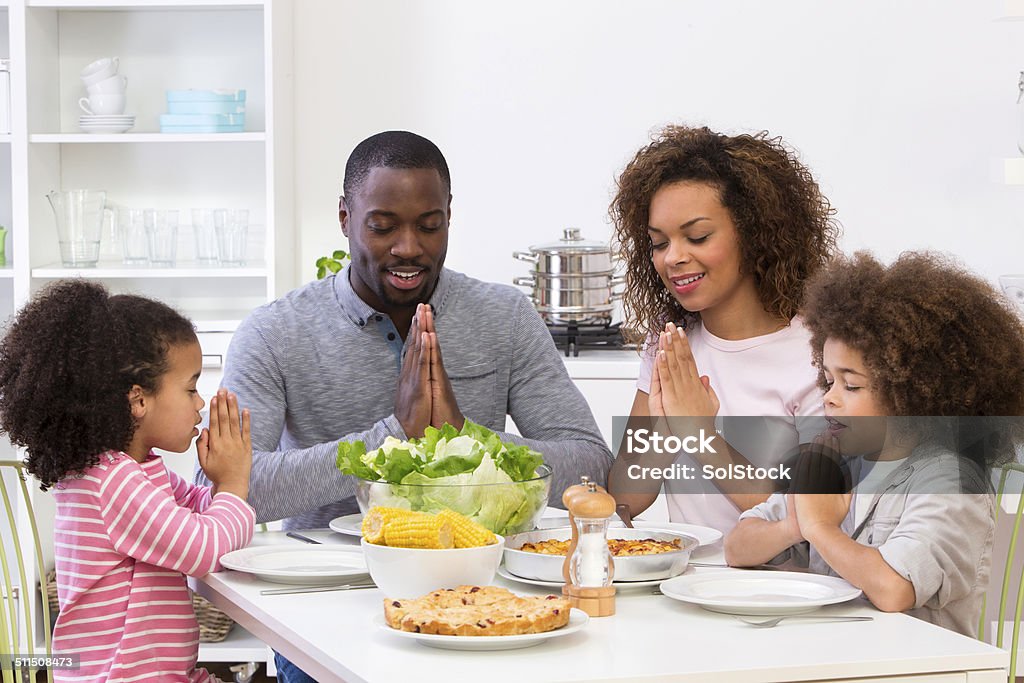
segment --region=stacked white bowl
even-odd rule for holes
[[[118,57],[104,57],[89,64],[81,71],[80,75],[88,95],[79,99],[79,105],[84,114],[79,117],[79,126],[83,131],[91,133],[122,133],[133,127],[135,116],[125,114],[127,77],[118,74],[119,62]]]

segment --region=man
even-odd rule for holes
[[[342,231],[348,239],[352,262],[336,275],[308,284],[253,312],[237,329],[229,348],[223,382],[251,412],[253,459],[249,499],[260,521],[283,519],[285,528],[322,528],[336,517],[357,511],[353,478],[340,474],[335,465],[339,441],[362,441],[373,450],[389,435],[401,439],[422,436],[426,427],[450,423],[460,429],[467,418],[500,433],[509,414],[525,438],[502,433],[502,439],[526,444],[540,452],[554,471],[553,500],[584,474],[603,483],[612,459],[586,403],[569,378],[544,323],[525,296],[513,287],[481,282],[444,268],[451,212],[450,176],[445,160],[435,144],[413,133],[392,131],[375,135],[358,144],[347,162],[339,213]],[[287,683],[313,680],[286,659],[276,654],[279,679]],[[195,479],[206,483],[200,469]]]
[[[360,440],[373,450],[389,435],[401,439],[422,436],[426,426],[450,423],[460,429],[466,418],[501,433],[508,413],[525,438],[502,433],[502,439],[531,445],[554,470],[553,501],[583,474],[603,483],[612,459],[586,403],[569,378],[544,323],[525,296],[512,287],[482,282],[444,268],[451,211],[450,177],[446,162],[435,144],[413,133],[392,131],[375,135],[358,144],[347,162],[339,215],[353,261],[337,275],[307,284],[254,311],[237,329],[228,352],[223,382],[251,412],[253,459],[250,499],[260,521],[283,519],[285,528],[325,528],[333,518],[357,511],[353,477],[341,475],[335,465],[338,442]]]

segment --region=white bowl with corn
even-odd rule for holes
[[[455,588],[461,585],[487,585],[491,583],[502,558],[505,539],[460,514],[447,510],[434,514],[396,508],[374,507],[369,510],[363,520],[361,545],[369,573],[379,588],[390,598],[414,598],[438,589]]]

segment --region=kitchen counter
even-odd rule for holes
[[[580,379],[620,379],[635,382],[638,376],[640,367],[640,356],[637,350],[633,349],[601,350],[591,349],[582,349],[578,357],[565,357],[563,352],[563,360],[570,377],[575,380]]]

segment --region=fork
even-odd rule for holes
[[[782,616],[765,619],[754,619],[734,615],[736,619],[756,628],[770,628],[774,627],[784,620],[791,619],[797,619],[838,622],[869,621],[873,620],[874,616],[824,616],[802,615]]]

